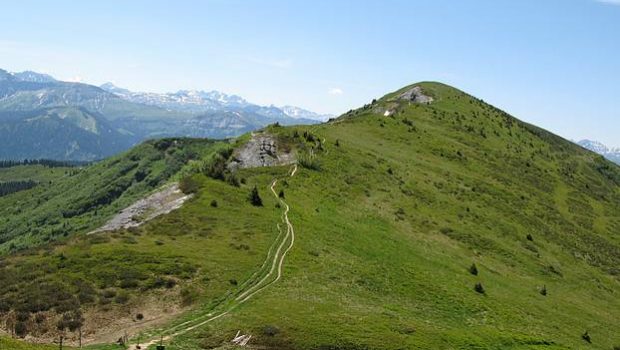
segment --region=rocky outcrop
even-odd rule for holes
[[[126,229],[132,227],[136,227],[158,216],[170,213],[172,211],[181,207],[183,203],[192,197],[192,195],[187,195],[181,192],[177,182],[167,186],[147,197],[139,200],[130,206],[124,209],[109,221],[105,225],[98,229],[89,233],[90,234],[101,232],[112,231],[119,229]]]
[[[229,169],[261,167],[283,165],[295,163],[296,159],[292,151],[283,149],[278,143],[277,139],[271,135],[264,133],[255,133],[245,145],[235,151],[233,155],[233,160],[229,165]]]
[[[422,88],[418,86],[414,86],[414,87],[406,91],[397,97],[401,100],[406,100],[411,102],[423,104],[429,104],[433,102],[433,98],[424,94]]]

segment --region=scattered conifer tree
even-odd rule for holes
[[[586,330],[584,334],[582,335],[582,339],[587,342],[589,343],[593,342],[591,340],[591,338],[587,330]]]
[[[469,271],[472,275],[477,276],[478,274],[478,270],[476,265],[474,264],[476,263],[472,263],[472,264],[469,269]]]
[[[540,294],[544,296],[547,296],[547,290],[546,286],[543,286],[541,290],[540,289]]]
[[[249,200],[252,205],[257,206],[263,206],[262,198],[260,196],[258,190],[256,186],[254,186],[249,196]]]

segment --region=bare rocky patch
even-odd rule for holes
[[[287,150],[274,136],[266,133],[253,133],[250,140],[246,144],[235,151],[233,155],[233,161],[227,166],[232,170],[239,168],[249,168],[275,166],[292,164],[296,162],[296,158],[294,154],[291,150]]]
[[[173,183],[163,188],[147,197],[139,200],[130,206],[124,209],[109,221],[105,225],[98,229],[89,233],[89,234],[125,229],[132,227],[136,227],[158,216],[167,214],[174,210],[179,208],[189,199],[193,196],[192,194],[186,195],[179,188],[179,183]]]
[[[398,96],[398,99],[423,104],[431,104],[434,100],[433,98],[425,94],[420,86],[415,86],[410,89],[404,92]]]

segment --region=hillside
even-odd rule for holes
[[[58,168],[48,170],[37,165],[2,169],[0,176],[8,181],[29,180],[39,181],[39,185],[30,190],[17,192],[0,198],[0,214],[3,219],[0,223],[0,252],[16,251],[39,245],[44,242],[56,241],[77,232],[85,233],[100,226],[117,212],[167,182],[190,161],[215,151],[218,143],[207,140],[180,139],[164,139],[144,143],[127,152],[98,163],[82,168]],[[50,172],[56,176],[44,175]]]
[[[235,152],[202,153],[186,180],[197,194],[181,208],[135,229],[70,238],[63,244],[4,257],[0,285],[13,291],[32,290],[31,282],[65,294],[65,300],[84,308],[86,337],[92,342],[112,342],[128,329],[134,343],[165,336],[169,349],[207,349],[229,344],[236,334],[253,335],[248,344],[255,348],[292,349],[565,349],[586,348],[611,350],[620,345],[617,329],[620,322],[620,168],[602,157],[543,130],[520,121],[472,96],[436,82],[406,87],[325,124],[307,127],[268,127],[262,135],[272,135],[277,152],[295,151],[298,165],[238,169],[234,174],[222,168],[222,159],[238,162],[244,143],[260,134],[243,136],[234,143]],[[3,293],[3,311],[25,306],[32,329],[40,308],[28,304],[49,298],[43,291],[22,300],[19,293]],[[264,206],[253,206],[247,199],[255,185]],[[45,309],[62,314],[63,306],[47,301]],[[30,215],[37,209],[26,209],[21,215]],[[11,240],[21,243],[24,232]],[[20,197],[13,195],[4,198],[15,202]],[[0,198],[1,208],[11,204]]]

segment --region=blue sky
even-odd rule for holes
[[[24,1],[3,2],[0,14],[0,67],[12,71],[31,70],[42,71],[63,79],[99,84],[108,81],[134,90],[163,92],[184,89],[214,89],[237,94],[260,104],[294,104],[317,111],[337,114],[361,105],[388,92],[417,81],[432,80],[448,83],[486,100],[522,119],[546,128],[570,139],[592,138],[620,148],[620,0],[520,0],[348,1],[247,0],[163,1]]]

